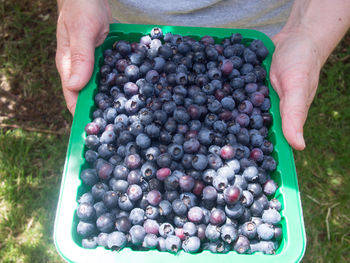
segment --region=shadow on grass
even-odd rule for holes
[[[1,52],[0,61],[1,66],[0,73],[0,120],[7,123],[27,127],[41,128],[66,131],[70,127],[71,118],[66,108],[62,93],[58,74],[55,65],[56,42],[55,37],[57,13],[56,1],[52,0],[48,1],[38,0],[22,0],[7,1],[2,1],[0,9],[1,24],[0,31],[0,54]]]

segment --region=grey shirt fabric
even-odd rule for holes
[[[149,24],[187,26],[209,27],[242,28],[255,29],[263,32],[271,37],[280,31],[288,19],[293,2],[292,0],[192,0],[132,0],[109,0],[113,17],[118,21],[123,23]]]

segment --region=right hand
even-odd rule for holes
[[[94,64],[94,52],[96,47],[102,44],[109,32],[109,24],[112,20],[108,0],[63,0],[58,1],[59,11],[59,15],[57,25],[57,39],[56,66],[60,75],[63,92],[67,106],[72,115],[74,114],[78,93],[87,83],[92,75]]]

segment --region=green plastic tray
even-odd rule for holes
[[[58,252],[67,262],[116,262],[120,263],[145,262],[153,263],[164,262],[170,263],[174,262],[189,263],[198,262],[209,263],[217,260],[221,263],[227,262],[270,262],[299,262],[304,255],[306,244],[306,237],[301,204],[293,155],[291,148],[283,136],[279,108],[279,98],[272,88],[268,77],[274,46],[271,40],[264,34],[255,30],[235,29],[164,26],[159,26],[165,33],[170,32],[183,35],[188,35],[198,39],[205,35],[212,35],[218,44],[223,38],[229,38],[232,33],[242,33],[245,45],[255,39],[261,39],[269,50],[269,55],[265,60],[263,65],[267,71],[267,80],[270,91],[271,105],[271,113],[273,117],[273,124],[269,131],[269,138],[275,146],[273,154],[278,163],[276,171],[271,175],[280,187],[274,196],[282,203],[282,220],[283,238],[275,255],[266,255],[260,252],[249,255],[241,255],[233,251],[226,254],[216,254],[206,251],[196,254],[191,254],[181,251],[176,255],[166,252],[161,252],[157,250],[143,251],[135,251],[129,248],[125,248],[118,252],[99,247],[95,249],[84,249],[81,245],[81,238],[75,233],[78,220],[75,213],[79,197],[88,190],[82,183],[79,177],[81,170],[89,167],[84,158],[85,149],[84,142],[86,136],[84,129],[86,124],[91,121],[91,115],[95,107],[93,98],[97,91],[97,85],[99,78],[98,72],[103,59],[103,51],[111,46],[117,40],[127,40],[133,42],[139,41],[141,36],[150,32],[154,25],[111,24],[110,33],[102,45],[96,49],[94,71],[92,76],[86,87],[80,92],[72,125],[61,186],[54,229],[54,241]]]

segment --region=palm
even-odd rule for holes
[[[296,149],[300,150],[305,147],[302,136],[303,132],[303,128],[307,115],[308,110],[313,99],[317,88],[320,65],[317,52],[311,40],[300,33],[292,33],[288,34],[280,33],[273,38],[276,47],[272,62],[270,77],[273,86],[280,98],[280,106],[282,121],[282,126],[284,134],[288,142]]]

